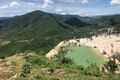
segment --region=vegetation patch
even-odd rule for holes
[[[84,46],[80,46],[82,47],[71,47],[73,48],[69,51],[67,53],[66,57],[72,59],[74,63],[78,65],[82,65],[86,67],[92,64],[95,64],[99,66],[105,63],[105,61],[106,61],[102,55],[100,55],[100,52],[96,49]]]

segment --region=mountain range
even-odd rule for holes
[[[91,35],[95,35],[100,33],[104,33],[108,32],[108,29],[112,29],[111,33],[119,33],[120,31],[120,15],[115,15],[101,16],[87,17],[83,17],[76,15],[65,15],[53,14],[40,11],[35,11],[19,16],[9,17],[11,18],[4,17],[0,18],[0,55],[1,53],[0,57],[3,57],[12,55],[16,53],[19,53],[29,51],[34,51],[39,53],[44,54],[54,47],[57,44],[62,40],[75,38],[80,37],[78,38],[86,37],[90,37]]]

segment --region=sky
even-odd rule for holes
[[[70,14],[84,16],[88,16],[103,15],[120,14],[120,0],[0,0],[0,17],[7,17],[19,15],[22,15],[29,12],[37,10],[41,10],[47,12],[61,14],[65,15],[66,14]]]

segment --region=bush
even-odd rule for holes
[[[29,73],[30,75],[31,69],[32,67],[30,63],[27,62],[23,64],[22,69],[20,76],[20,78],[26,78]]]
[[[97,77],[102,75],[102,73],[97,65],[93,64],[92,64],[86,68],[85,67],[83,73],[86,75],[92,76],[96,76]]]
[[[118,59],[116,60],[120,61],[120,53],[116,53],[111,57],[114,59]]]
[[[105,65],[105,66],[109,72],[114,73],[118,67],[117,68],[117,63],[116,65],[114,58],[113,60],[109,60]]]

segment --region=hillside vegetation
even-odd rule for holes
[[[74,38],[81,37],[87,37],[108,31],[108,28],[114,28],[115,32],[119,32],[119,15],[113,16],[94,17],[83,17],[71,15],[62,15],[46,13],[41,11],[35,11],[21,16],[17,16],[10,18],[5,19],[1,24],[0,39],[0,56],[2,57],[11,55],[15,53],[24,52],[28,50],[33,51],[44,54],[54,47],[57,44],[62,40],[70,39],[74,37]],[[110,24],[111,23],[113,24]]]
[[[3,80],[119,80],[120,76],[116,74],[110,74],[99,71],[99,69],[96,65],[92,65],[85,68],[81,66],[77,66],[73,63],[69,61],[69,63],[67,63],[67,60],[65,63],[61,63],[60,59],[58,58],[55,59],[50,62],[43,56],[37,55],[37,54],[33,52],[31,53],[24,53],[16,55],[6,58],[1,61],[0,62],[0,71],[2,71],[2,73],[0,75],[0,79]]]

